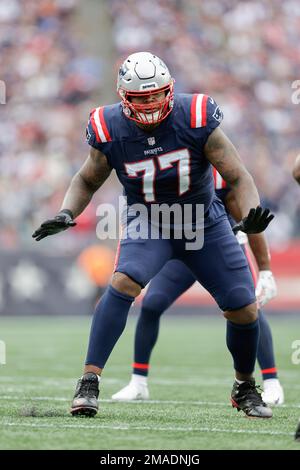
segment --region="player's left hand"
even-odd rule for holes
[[[269,209],[263,209],[260,205],[255,208],[251,208],[249,212],[248,216],[243,218],[242,221],[235,225],[232,229],[235,235],[239,230],[249,234],[254,233],[259,233],[264,231],[273,219],[275,215],[271,214]]]
[[[277,296],[277,288],[275,280],[271,271],[267,270],[259,271],[259,275],[255,293],[256,293],[257,300],[260,307],[264,306],[270,300]]]

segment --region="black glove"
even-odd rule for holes
[[[232,229],[235,235],[239,230],[249,234],[259,233],[265,230],[271,221],[274,217],[274,215],[270,213],[270,209],[263,209],[259,206],[256,208],[251,208],[247,217],[243,218],[239,223],[235,225]]]
[[[38,241],[48,236],[58,233],[76,225],[76,224],[73,220],[73,216],[72,212],[66,209],[59,212],[57,216],[42,223],[40,227],[33,233],[32,237]]]

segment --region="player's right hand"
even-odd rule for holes
[[[51,235],[58,233],[76,225],[76,222],[73,221],[73,216],[70,210],[62,210],[59,214],[52,219],[47,220],[41,224],[41,226],[33,233],[32,237],[39,241],[44,238]]]
[[[240,230],[246,233],[250,234],[263,232],[274,218],[274,214],[270,214],[270,209],[264,209],[258,205],[256,208],[251,208],[247,217],[244,217],[239,223],[235,225],[232,229],[235,234]]]

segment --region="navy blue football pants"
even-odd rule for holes
[[[223,311],[239,309],[256,301],[253,280],[246,257],[233,232],[228,219],[224,217],[218,223],[205,229],[204,236],[204,243],[202,249],[186,251],[185,245],[187,240],[143,239],[133,240],[128,238],[120,242],[119,256],[114,270],[125,274],[143,287],[162,269],[167,262],[173,259],[182,261],[190,271],[194,281],[198,280],[201,284],[212,296]],[[187,284],[191,281],[187,280],[180,288],[182,292],[187,289]],[[176,270],[169,276],[176,275]]]

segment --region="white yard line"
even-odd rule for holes
[[[218,385],[227,385],[231,386],[234,380],[226,379],[214,379],[208,378],[190,377],[190,376],[181,380],[175,379],[171,379],[157,378],[153,377],[150,381],[152,384],[165,385],[203,385],[207,386]],[[25,377],[15,376],[17,377],[9,376],[0,376],[0,385],[2,381],[3,382],[14,384],[17,382],[22,382],[22,384],[26,386],[26,381],[29,386],[28,382],[38,383],[38,385],[43,384],[59,385],[66,384],[76,384],[78,377],[73,379],[61,378],[57,378],[31,377],[23,376]],[[105,375],[102,379],[104,383],[113,384],[126,384],[126,379],[112,378],[106,378]],[[128,379],[130,378],[130,374],[128,374]]]
[[[19,384],[22,383],[22,387],[27,389],[42,388],[49,385],[56,386],[61,388],[66,387],[75,386],[77,382],[78,378],[60,378],[51,378],[19,376],[14,377],[12,376],[0,376],[0,391],[2,386],[6,386],[20,388]],[[149,385],[180,386],[184,386],[188,387],[193,386],[203,386],[207,387],[218,386],[229,387],[231,390],[233,380],[227,379],[218,379],[205,378],[201,379],[198,377],[189,377],[181,380],[175,379],[163,379],[151,377],[149,380]],[[125,386],[128,382],[128,380],[113,378],[106,378],[105,375],[102,379],[103,384],[121,385]],[[300,390],[300,384],[292,383],[294,384],[289,383],[288,385],[283,384],[290,390]],[[130,374],[128,374],[128,379],[130,378]]]
[[[227,403],[202,401],[166,400],[130,400],[118,401],[110,399],[100,399],[99,402],[106,403],[112,403],[117,404],[121,403],[134,404],[164,404],[185,405],[192,404],[190,405],[209,406],[229,406],[231,403]],[[5,396],[0,395],[0,400],[11,400],[11,401],[15,400],[20,401],[18,400],[39,401],[51,401],[66,402],[70,402],[71,398],[57,397],[41,396],[43,397],[16,397],[9,395],[3,395]]]
[[[13,427],[46,428],[59,429],[63,428],[70,429],[97,429],[99,430],[104,429],[108,430],[141,431],[173,432],[195,432],[218,433],[243,434],[265,435],[270,436],[277,435],[292,436],[295,434],[293,433],[279,431],[247,430],[226,429],[203,427],[185,427],[143,426],[120,425],[116,426],[100,424],[91,425],[75,424],[65,424],[61,423],[57,424],[11,422],[4,421],[0,423],[2,426]]]
[[[120,401],[109,399],[99,399],[100,403],[111,403],[118,404],[122,403],[131,404],[142,404],[181,405],[211,406],[227,407],[231,406],[229,401],[227,402],[201,401],[177,400],[126,400]],[[30,397],[22,396],[4,395],[0,395],[0,405],[2,400],[17,401],[47,401],[66,402],[70,402],[72,397],[70,398],[61,397],[41,396]],[[280,406],[276,408],[296,409],[300,409],[300,404],[285,404]]]

